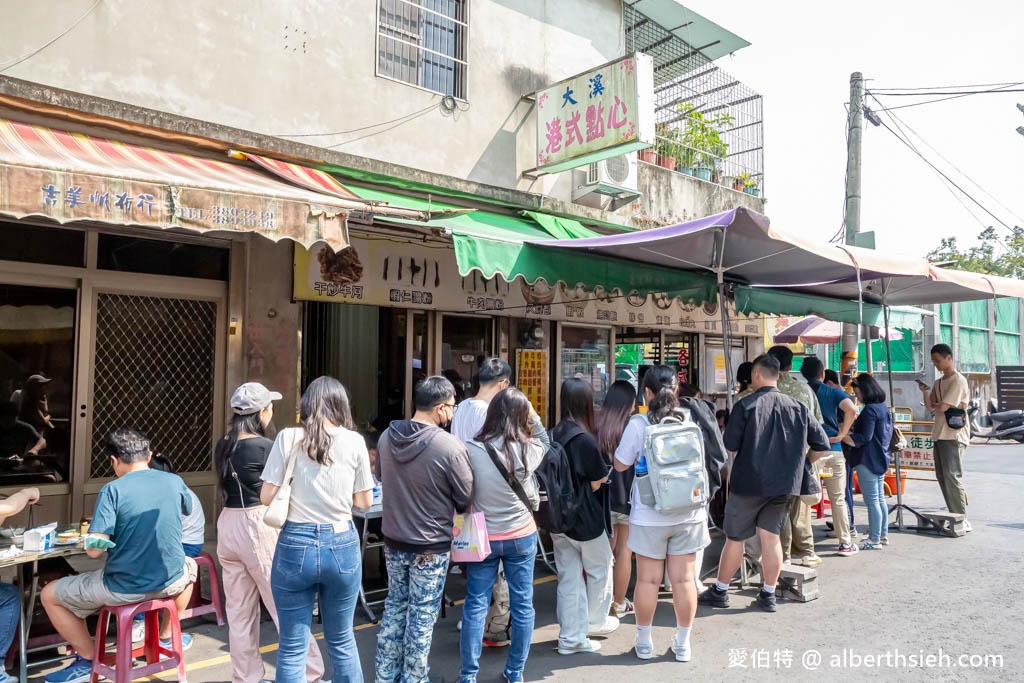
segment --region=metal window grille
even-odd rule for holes
[[[115,429],[126,427],[141,430],[149,436],[153,451],[168,455],[181,472],[205,471],[211,467],[217,307],[217,302],[101,293],[97,297],[91,460],[90,475],[95,478],[110,477],[114,474],[104,448],[107,435]]]
[[[432,91],[465,100],[466,94],[467,50],[467,0],[379,0],[377,74],[407,83]]]
[[[759,94],[708,60],[700,50],[675,36],[631,6],[625,6],[627,52],[643,52],[653,57],[655,69],[655,101],[658,141],[675,147],[678,156],[684,156],[681,148],[691,149],[698,158],[708,150],[695,150],[679,143],[678,138],[687,125],[686,107],[690,104],[692,113],[702,113],[706,118],[722,112],[732,117],[732,124],[721,129],[721,137],[728,147],[726,153],[715,157],[714,168],[721,176],[738,177],[745,173],[764,192],[763,163],[763,124],[762,99]]]

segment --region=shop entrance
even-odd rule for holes
[[[444,315],[441,322],[440,367],[442,374],[452,382],[456,389],[456,400],[460,401],[465,398],[475,395],[478,385],[477,373],[482,361],[494,355],[494,319],[486,317]]]

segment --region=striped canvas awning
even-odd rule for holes
[[[276,240],[287,238],[308,246],[322,240],[336,250],[348,245],[347,218],[350,211],[366,211],[369,206],[326,173],[254,155],[245,156],[276,175],[226,160],[217,160],[36,125],[30,125],[0,118],[0,214],[14,217],[43,216],[60,222],[87,221],[161,228],[177,227],[197,231],[254,231]]]

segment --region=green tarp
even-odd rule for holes
[[[556,239],[573,239],[601,236],[576,220],[532,211],[523,212],[542,226],[544,230]]]
[[[817,315],[828,320],[882,327],[884,323],[882,305],[863,303],[863,321],[860,306],[857,301],[845,301],[775,289],[741,286],[736,288],[735,295],[736,309],[743,314],[796,315]],[[921,330],[923,326],[922,315],[929,312],[911,307],[890,307],[889,327],[901,329]]]

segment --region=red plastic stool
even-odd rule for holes
[[[178,611],[172,598],[164,598],[118,606],[102,608],[99,615],[92,669],[91,683],[97,683],[101,675],[116,683],[129,683],[133,680],[167,670],[177,668],[179,683],[186,683],[186,676]],[[159,644],[159,610],[169,609],[172,633],[170,650]],[[140,613],[145,614],[146,634],[142,647],[132,649],[132,624],[134,616]],[[116,617],[116,635],[115,652],[107,653],[106,639],[111,615]],[[133,668],[133,659],[145,655],[146,665]],[[167,658],[161,661],[161,655]]]
[[[204,551],[194,558],[197,565],[197,577],[193,587],[191,598],[187,608],[180,613],[180,619],[184,620],[212,613],[216,614],[217,624],[222,626],[225,622],[217,569],[210,554]],[[202,569],[205,565],[208,571],[211,600],[204,599],[202,595]]]

